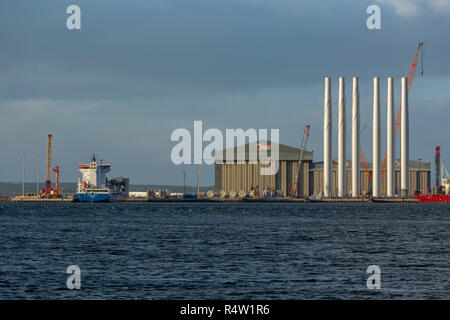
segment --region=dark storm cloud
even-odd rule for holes
[[[447,84],[450,76],[450,45],[447,32],[450,28],[450,19],[425,7],[419,10],[416,17],[401,17],[386,3],[382,3],[382,30],[370,31],[366,28],[366,7],[376,1],[212,0],[106,1],[1,1],[0,8],[0,105],[6,118],[0,119],[3,154],[19,154],[26,149],[36,153],[43,148],[43,141],[29,142],[31,135],[45,137],[47,131],[54,132],[60,141],[71,141],[60,155],[67,167],[65,178],[69,181],[74,180],[77,174],[71,167],[99,148],[118,163],[113,173],[129,175],[140,182],[173,183],[178,176],[170,164],[170,132],[177,127],[191,127],[193,120],[206,120],[208,126],[221,128],[252,127],[280,128],[283,142],[297,146],[302,125],[311,123],[315,134],[311,138],[311,148],[316,150],[316,160],[321,158],[321,130],[324,76],[346,76],[350,85],[350,76],[361,76],[362,101],[366,109],[370,109],[370,78],[376,75],[382,77],[407,75],[415,47],[419,41],[426,41],[425,74],[428,79],[436,79]],[[82,12],[82,31],[70,31],[65,28],[66,7],[71,4],[80,5]],[[444,106],[450,95],[429,85],[424,93],[430,99],[420,104]],[[0,179],[14,179],[19,171],[15,156],[3,158],[6,165]],[[131,155],[147,165],[129,168],[125,164]],[[8,139],[9,134],[15,136],[15,144]],[[127,150],[127,156],[117,150]]]
[[[374,32],[365,29],[365,2],[303,2],[279,1],[278,6],[287,8],[283,10],[266,1],[218,1],[190,0],[183,1],[77,1],[82,9],[82,30],[73,32],[65,29],[65,8],[71,1],[15,1],[3,6],[1,13],[3,50],[1,62],[2,72],[1,82],[7,90],[2,92],[2,97],[19,99],[30,97],[76,98],[114,98],[119,99],[181,93],[194,89],[240,92],[275,86],[303,85],[319,81],[324,75],[357,74],[363,77],[376,73],[382,76],[392,73],[399,75],[406,72],[409,64],[406,53],[410,55],[417,41],[427,38],[427,48],[438,47],[442,51],[450,49],[449,41],[442,41],[442,32],[436,32],[431,23],[433,17],[400,21],[387,11],[383,16],[383,30]],[[450,68],[449,64],[439,64],[437,68],[430,64],[427,71],[429,75],[448,75]],[[450,27],[448,20],[440,21],[443,27]]]

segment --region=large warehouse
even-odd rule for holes
[[[245,159],[241,164],[236,161],[237,148],[234,148],[235,157],[233,162],[227,163],[226,152],[224,152],[224,163],[220,162],[215,164],[215,188],[217,192],[223,191],[227,192],[234,191],[238,193],[242,191],[250,192],[252,188],[257,188],[261,191],[272,189],[281,190],[285,196],[288,194],[289,188],[295,184],[294,180],[296,175],[300,153],[300,149],[289,146],[283,144],[279,144],[279,170],[275,175],[265,176],[260,174],[260,169],[264,166],[261,162],[248,160],[263,146],[270,150],[274,146],[269,143],[251,143],[245,145]],[[319,162],[313,163],[313,152],[305,150],[303,154],[302,170],[299,171],[299,194],[304,196],[319,195],[323,193],[323,162]],[[431,164],[428,162],[410,161],[410,179],[409,192],[411,196],[416,190],[425,193],[429,192],[430,182]],[[337,162],[333,160],[332,175],[332,196],[337,197]],[[361,168],[361,192],[366,194],[370,190],[367,173]],[[396,161],[395,170],[395,193],[399,195],[400,175],[399,161]],[[350,197],[351,193],[351,161],[348,160],[346,165],[347,177],[347,192]],[[385,194],[384,181],[381,185],[381,193]],[[373,164],[368,163],[369,172]]]
[[[270,152],[275,145],[270,143],[251,143],[245,145],[245,161],[238,163],[236,159],[237,147],[234,150],[234,162],[227,163],[226,154],[226,150],[223,157],[224,163],[215,163],[215,188],[217,192],[224,191],[228,192],[233,191],[239,192],[242,191],[250,192],[252,188],[258,188],[261,192],[273,188],[281,191],[287,196],[289,188],[293,186],[293,182],[296,176],[300,154],[300,149],[281,144],[278,144],[279,152],[279,169],[277,174],[269,176],[260,174],[260,169],[267,166],[258,161],[251,161],[249,155],[255,155],[259,149],[264,148],[268,150],[270,157]],[[312,152],[304,150],[303,155],[303,160],[302,169],[299,173],[299,180],[304,182],[299,185],[299,193],[305,196],[309,195],[311,188],[309,184],[309,179],[303,179],[303,176],[308,177],[313,156]]]

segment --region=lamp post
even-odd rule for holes
[[[419,163],[419,167],[418,182],[419,189],[420,193],[422,193],[421,178],[421,164],[422,158],[418,158]]]
[[[39,194],[39,170],[40,158],[40,154],[37,155],[36,173],[36,196],[40,195]]]
[[[186,193],[186,173],[187,172],[183,171],[183,198]]]
[[[200,164],[197,164],[197,199],[199,199],[200,187]]]
[[[26,195],[25,194],[24,181],[25,181],[24,177],[25,173],[25,157],[26,153],[22,153],[22,196]]]

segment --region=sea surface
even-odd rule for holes
[[[0,299],[413,299],[450,299],[450,204],[363,204],[277,203],[179,203],[32,204],[0,203]],[[69,274],[65,272],[69,265],[77,265],[81,270],[81,290],[68,290],[66,283]],[[366,283],[368,277],[367,268],[376,264],[381,270],[381,290],[368,290]]]

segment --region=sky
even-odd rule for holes
[[[347,116],[351,109],[351,77],[358,76],[360,80],[361,114],[362,140],[361,144],[369,162],[371,158],[372,77],[379,76],[381,80],[382,155],[385,151],[387,76],[395,77],[395,105],[400,104],[400,77],[408,75],[418,42],[424,41],[424,76],[417,70],[409,98],[411,158],[434,162],[434,147],[440,145],[443,160],[450,166],[449,120],[450,110],[450,0],[322,0],[130,0],[126,1],[110,0],[16,0],[0,2],[0,181],[20,182],[22,178],[22,153],[25,153],[25,181],[36,181],[36,170],[43,177],[47,133],[53,134],[53,164],[61,166],[61,182],[75,182],[80,175],[77,165],[88,161],[93,153],[112,165],[111,176],[128,176],[133,184],[182,184],[183,170],[187,172],[187,184],[196,185],[196,165],[173,165],[170,155],[175,143],[169,140],[174,129],[185,128],[193,132],[194,120],[203,120],[203,129],[280,129],[280,143],[299,148],[305,124],[312,125],[307,149],[314,151],[314,161],[321,161],[323,154],[323,106],[324,76],[332,77],[334,130],[333,157],[337,157],[337,118],[338,76],[347,78]],[[375,4],[381,8],[381,30],[369,30],[366,25],[367,7]],[[73,3],[81,8],[81,30],[68,30],[66,8]],[[201,165],[201,185],[214,185],[214,166]],[[347,130],[347,155],[350,159],[350,125]]]

